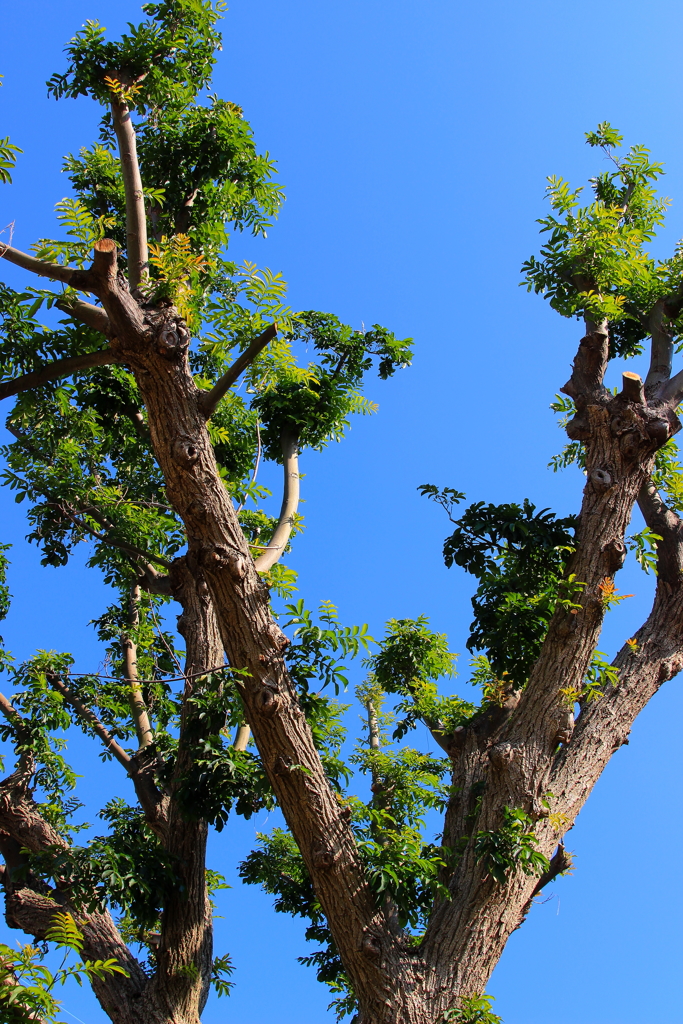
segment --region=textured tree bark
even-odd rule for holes
[[[128,977],[118,975],[113,979],[93,980],[93,989],[103,1009],[115,1024],[165,1024],[164,1019],[152,1012],[141,1016],[141,1001],[147,982],[144,972],[123,941],[109,913],[84,913],[69,904],[67,885],[50,891],[27,871],[26,851],[35,853],[67,847],[65,841],[42,817],[28,789],[33,773],[33,765],[23,760],[15,772],[0,783],[0,851],[7,866],[1,877],[5,895],[5,916],[9,927],[21,929],[28,935],[43,939],[57,911],[69,910],[78,922],[84,937],[83,958],[92,960],[114,958],[128,972]]]
[[[223,649],[214,611],[206,584],[200,575],[193,577],[182,558],[177,562],[172,575],[174,594],[184,607],[178,625],[187,645],[185,670],[187,678],[178,751],[170,792],[166,849],[176,862],[180,884],[164,905],[159,948],[156,956],[157,970],[150,984],[150,999],[164,1012],[166,1020],[186,1024],[198,1024],[208,995],[213,959],[213,936],[212,913],[206,885],[206,847],[208,828],[206,821],[186,819],[180,811],[175,794],[184,774],[192,765],[197,737],[188,738],[188,721],[191,717],[187,702],[199,681],[197,674],[222,664]]]

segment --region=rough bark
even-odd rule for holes
[[[184,775],[191,766],[196,750],[197,736],[188,735],[188,724],[192,716],[187,702],[201,678],[198,674],[222,664],[223,648],[207,586],[200,574],[192,576],[185,560],[179,560],[174,569],[172,582],[175,596],[182,603],[183,611],[179,619],[179,629],[186,641],[186,683],[178,751],[170,791],[166,849],[175,862],[180,883],[166,902],[163,910],[159,945],[156,955],[157,970],[151,982],[149,996],[169,1021],[185,1024],[198,1024],[208,995],[213,959],[213,937],[212,912],[206,884],[206,846],[209,827],[203,819],[188,819],[181,811],[175,795]]]
[[[93,989],[102,1007],[115,1024],[164,1024],[163,1019],[153,1013],[142,1013],[142,999],[147,982],[144,972],[123,941],[110,915],[106,912],[87,913],[69,903],[68,880],[64,879],[53,891],[34,878],[27,866],[27,853],[40,853],[67,848],[65,841],[42,816],[29,791],[34,768],[29,758],[22,757],[15,772],[0,783],[0,849],[6,868],[2,875],[5,898],[5,913],[7,924],[39,939],[43,939],[57,911],[69,911],[79,923],[84,939],[83,958],[93,960],[114,957],[129,975],[93,981]]]

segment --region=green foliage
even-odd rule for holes
[[[229,996],[234,983],[228,979],[234,971],[234,967],[231,958],[227,953],[221,956],[214,958],[212,967],[211,980],[211,984],[218,996],[223,997]]]
[[[445,736],[472,717],[476,709],[473,705],[455,696],[446,697],[440,695],[436,684],[439,679],[454,677],[456,655],[449,651],[447,636],[430,631],[426,617],[422,616],[415,620],[388,620],[386,637],[380,644],[380,652],[367,661],[373,676],[382,692],[399,695],[402,699],[396,704],[396,711],[405,715],[397,724],[393,739],[400,739],[421,720],[434,732]]]
[[[109,42],[104,39],[105,28],[91,19],[72,39],[66,48],[69,64],[66,73],[53,75],[47,87],[55,97],[89,95],[106,105],[110,102],[112,90],[105,78],[119,82],[127,99],[139,113],[164,105],[185,104],[209,83],[211,71],[215,61],[214,52],[220,45],[220,36],[215,29],[215,24],[225,7],[223,3],[214,4],[206,0],[164,0],[158,3],[145,3],[142,9],[150,18],[137,26],[129,25],[129,33],[123,35],[119,42]]]
[[[28,945],[15,950],[4,944],[0,944],[0,1016],[5,1024],[27,1024],[37,1019],[46,1024],[65,1024],[56,1020],[60,1009],[60,1002],[53,994],[57,985],[62,985],[71,977],[81,985],[83,977],[89,980],[104,980],[116,974],[127,976],[127,972],[113,959],[79,962],[70,967],[64,967],[69,953],[80,955],[84,938],[69,913],[56,912],[46,935],[46,941],[65,951],[65,956],[59,969],[54,973],[43,964],[44,953],[42,949]]]
[[[339,658],[357,657],[362,649],[367,649],[373,638],[369,635],[367,625],[346,627],[339,625],[337,609],[329,600],[321,602],[318,613],[319,624],[314,623],[311,611],[305,608],[303,599],[285,607],[289,617],[283,628],[295,627],[292,633],[293,643],[287,648],[286,657],[290,674],[302,693],[309,693],[311,680],[315,679],[322,687],[333,686],[336,694],[349,686],[343,663]]]
[[[16,163],[16,154],[23,152],[20,148],[9,142],[9,136],[0,140],[0,183],[11,184],[11,171],[14,167]]]
[[[99,816],[111,826],[109,835],[95,837],[85,846],[59,847],[31,857],[31,865],[37,876],[46,878],[57,877],[70,878],[70,897],[76,905],[89,912],[103,909],[108,906],[118,909],[139,935],[157,926],[165,898],[179,883],[174,865],[145,821],[139,809],[131,807],[120,798],[109,801]]]
[[[646,527],[640,531],[628,537],[627,540],[629,550],[634,551],[637,562],[646,573],[652,572],[657,576],[657,544],[663,538]]]
[[[493,997],[486,995],[475,995],[461,1000],[460,1007],[451,1009],[444,1015],[443,1024],[503,1024],[502,1018],[493,1012],[492,1007]]]
[[[614,153],[621,144],[621,136],[606,122],[587,135],[588,144],[602,149],[615,169],[599,173],[590,183],[595,200],[584,208],[579,205],[580,188],[573,191],[563,178],[550,177],[546,188],[553,214],[540,220],[541,231],[549,236],[541,251],[541,258],[531,257],[522,267],[528,290],[543,294],[554,309],[564,316],[582,316],[598,321],[606,318],[619,327],[612,334],[613,355],[628,356],[639,354],[644,333],[640,321],[657,299],[671,290],[680,275],[680,255],[663,262],[655,262],[644,249],[662,223],[668,200],[658,198],[653,184],[663,173],[662,164],[651,162],[648,150],[642,146],[633,146],[621,160]]]
[[[225,826],[232,808],[247,819],[264,807],[272,809],[274,801],[268,781],[260,759],[250,752],[235,750],[227,736],[228,730],[236,728],[243,720],[242,706],[229,675],[221,672],[208,674],[195,682],[193,693],[187,702],[184,741],[192,751],[192,758],[178,784],[177,797],[180,809],[187,819],[206,819],[220,832]],[[172,760],[167,770],[172,771]]]
[[[507,677],[516,688],[523,685],[536,658],[558,601],[565,565],[573,547],[574,517],[558,518],[547,509],[536,512],[535,506],[526,499],[522,506],[513,503],[496,505],[479,502],[472,504],[458,520],[449,515],[456,528],[444,544],[444,560],[447,567],[457,564],[478,578],[480,583],[472,602],[475,614],[467,644],[469,651],[485,651],[492,672],[499,678]],[[448,491],[442,492],[422,486],[421,491],[442,505],[449,500]]]
[[[661,493],[668,506],[679,515],[683,513],[683,468],[678,461],[679,448],[672,438],[662,448],[657,451],[655,458],[655,466],[652,476],[653,483]]]
[[[503,812],[503,824],[496,830],[480,831],[476,834],[474,849],[478,861],[498,884],[504,885],[512,872],[520,870],[527,875],[541,874],[549,868],[549,861],[536,847],[536,841],[531,817],[523,809],[504,807]]]
[[[293,366],[283,372],[280,380],[266,386],[256,397],[253,404],[264,426],[263,435],[264,450],[268,457],[279,461],[281,438],[290,436],[298,438],[301,445],[317,449],[324,447],[328,441],[341,439],[348,425],[348,416],[354,412],[369,413],[375,408],[362,398],[359,389],[364,375],[376,359],[380,378],[385,379],[392,375],[398,367],[409,365],[412,357],[411,339],[400,341],[387,330],[377,325],[367,332],[355,331],[343,324],[334,315],[309,311],[297,315],[290,338],[311,346],[320,357],[320,363],[310,363],[306,371]]]

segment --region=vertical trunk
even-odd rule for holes
[[[186,641],[186,681],[179,743],[169,802],[166,849],[175,861],[181,883],[167,900],[163,909],[160,942],[156,956],[157,970],[150,986],[150,996],[172,1024],[198,1024],[208,994],[213,958],[212,913],[206,885],[206,849],[208,826],[204,820],[187,820],[182,814],[175,798],[177,787],[192,764],[197,738],[189,739],[187,725],[192,713],[186,701],[200,682],[196,675],[223,663],[223,649],[213,608],[206,584],[200,574],[193,575],[182,559],[176,566],[173,576],[174,591],[183,608],[178,627]]]

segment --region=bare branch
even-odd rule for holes
[[[21,716],[5,695],[0,692],[0,711],[14,728],[20,728],[23,724],[23,720]]]
[[[673,377],[665,381],[660,390],[658,397],[663,401],[675,407],[683,400],[683,369]]]
[[[119,361],[110,349],[99,351],[57,360],[40,369],[22,375],[12,380],[0,384],[0,400],[40,386],[68,375],[78,370],[115,363]]]
[[[131,120],[129,107],[123,99],[113,98],[111,104],[114,129],[117,137],[124,187],[126,206],[126,225],[128,274],[131,290],[134,291],[147,276],[148,260],[147,230],[143,189],[136,149],[136,136]]]
[[[663,540],[657,542],[657,553],[658,557],[657,572],[659,579],[679,586],[683,580],[683,523],[680,517],[665,504],[651,479],[648,479],[641,488],[638,497],[638,505],[648,528]]]
[[[232,365],[210,391],[203,393],[199,399],[202,412],[208,420],[213,414],[218,404],[242,373],[254,360],[266,346],[277,335],[277,324],[272,324],[260,335],[252,341],[244,352],[240,354]]]
[[[121,642],[125,675],[130,688],[129,703],[140,748],[150,747],[154,740],[154,736],[142,691],[137,670],[137,645],[131,636],[123,636]],[[130,594],[129,603],[129,624],[134,631],[139,624],[139,613],[140,591],[139,586],[135,586]]]
[[[105,311],[101,307],[79,300],[75,299],[70,301],[59,300],[54,304],[59,310],[67,314],[109,337],[112,333],[111,325]]]
[[[551,860],[547,871],[542,874],[537,883],[532,893],[531,898],[538,894],[541,890],[553,881],[559,875],[567,871],[572,867],[573,859],[571,852],[567,851],[563,844],[561,843]]]
[[[238,727],[233,743],[233,748],[238,751],[246,751],[251,734],[250,726],[246,724],[243,724]]]
[[[55,673],[46,673],[46,677],[51,686],[61,694],[66,704],[70,706],[82,720],[92,728],[94,732],[102,741],[105,747],[129,773],[133,775],[134,769],[131,758],[120,745],[96,715],[88,708],[82,702],[64,683]]]
[[[560,390],[576,400],[605,392],[603,382],[608,360],[609,338],[606,322],[596,324],[586,321],[586,336],[581,339],[577,354],[574,360],[571,378]]]
[[[51,686],[63,696],[64,700],[101,740],[106,748],[126,770],[134,786],[140,805],[151,828],[163,840],[166,834],[167,824],[167,800],[157,787],[150,769],[150,765],[140,758],[140,750],[133,758],[124,750],[100,720],[70,689],[56,673],[47,672],[46,677]]]
[[[12,247],[0,243],[0,256],[9,262],[43,277],[69,284],[77,272],[76,268],[67,267],[57,264],[49,263],[24,253]]]
[[[294,523],[294,519],[298,506],[300,494],[300,481],[298,469],[298,439],[291,437],[283,437],[282,442],[284,477],[283,500],[278,524],[269,544],[255,560],[255,567],[258,572],[266,572],[280,559],[288,543]]]
[[[671,332],[665,321],[670,314],[666,304],[664,300],[659,300],[648,317],[647,328],[651,336],[651,351],[650,364],[645,383],[646,388],[656,387],[668,380],[671,374],[673,347],[673,340]]]
[[[147,563],[142,565],[141,568],[144,575],[140,580],[140,586],[149,593],[165,596],[172,596],[172,588],[170,576],[159,574],[152,565]]]

